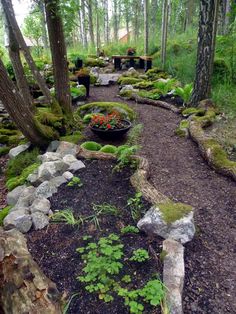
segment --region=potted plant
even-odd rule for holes
[[[135,55],[136,51],[136,49],[135,48],[131,48],[131,47],[127,49],[127,55],[131,56],[134,55]]]
[[[111,113],[106,115],[96,114],[93,115],[90,122],[90,127],[93,132],[100,137],[104,139],[115,139],[119,138],[123,136],[128,132],[131,127],[131,122],[125,119],[122,119],[120,113],[115,111]]]
[[[79,85],[84,85],[86,89],[86,97],[89,97],[90,80],[90,74],[88,69],[87,68],[83,68],[76,73],[77,75]]]

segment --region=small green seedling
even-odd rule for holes
[[[143,249],[138,249],[134,251],[133,250],[133,254],[131,258],[130,257],[130,261],[141,262],[143,262],[149,259],[149,255],[147,250]]]
[[[122,228],[121,231],[122,234],[128,234],[132,233],[136,234],[139,233],[139,229],[138,228],[134,226],[129,225],[127,226]]]
[[[80,178],[75,176],[76,177],[73,177],[69,183],[68,182],[67,186],[72,187],[76,186],[78,187],[82,187],[83,185],[83,183],[82,183]]]

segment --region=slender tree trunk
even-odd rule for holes
[[[114,26],[113,24],[114,32],[114,41],[117,42],[118,42],[118,7],[117,0],[114,0],[114,11],[113,15],[114,23],[113,22]]]
[[[161,48],[161,59],[162,69],[166,68],[165,67],[166,59],[166,53],[167,39],[168,21],[168,1],[170,0],[163,0],[162,17],[162,31]]]
[[[15,86],[8,76],[7,72],[0,58],[0,100],[19,130],[23,131],[22,132],[29,141],[34,144],[41,147],[46,147],[47,145],[53,138],[50,134],[46,134],[46,130],[35,118],[27,103],[24,100],[18,91],[17,91]]]
[[[92,0],[88,0],[88,11],[89,23],[89,27],[90,39],[93,46],[95,46],[94,28],[93,25],[93,15]]]
[[[85,14],[85,4],[84,0],[81,0],[81,13],[82,25],[83,41],[84,46],[87,50],[88,45],[87,34],[87,26],[86,28],[87,22]]]
[[[95,4],[96,18],[96,46],[97,56],[99,56],[100,48],[100,31],[99,27],[100,29],[99,20],[99,12],[98,1],[96,0]]]
[[[51,0],[45,0],[45,6],[49,36],[51,52],[52,56],[53,68],[54,73],[55,89],[56,98],[60,105],[62,109],[64,114],[71,118],[72,117],[71,98],[70,92],[69,79],[66,49],[62,23],[60,13],[59,4],[59,0],[49,1]]]
[[[213,24],[216,23],[216,19],[215,14],[217,11],[218,0],[201,0],[200,7],[199,29],[198,34],[198,47],[197,58],[196,71],[193,91],[190,103],[191,103],[191,106],[197,106],[201,100],[209,98],[210,94],[211,86],[212,61],[214,57],[214,46],[216,30],[216,25]]]
[[[39,8],[41,12],[41,23],[42,35],[42,39],[45,51],[49,49],[48,38],[46,24],[46,22],[45,9],[42,1],[39,1]]]
[[[151,30],[152,34],[155,34],[156,32],[156,30],[158,26],[157,22],[158,22],[157,16],[158,10],[158,1],[156,0],[152,0],[151,3],[151,12],[150,10],[151,18]]]
[[[110,35],[109,26],[109,16],[108,9],[109,11],[108,4],[108,0],[104,0],[104,22],[105,38],[105,42],[108,43],[109,43],[109,36],[110,38],[109,33]]]
[[[147,55],[148,55],[148,48],[149,32],[148,17],[149,19],[148,14],[148,0],[144,0],[144,54]]]
[[[26,78],[24,74],[24,69],[22,65],[20,54],[20,49],[18,43],[15,38],[14,34],[10,25],[7,17],[5,17],[5,23],[7,31],[9,43],[8,52],[9,50],[9,56],[13,67],[16,80],[19,91],[25,102],[28,106],[32,112],[35,112],[35,108],[33,104],[33,100],[31,95],[30,92],[28,83]]]
[[[49,103],[52,103],[53,101],[52,97],[48,88],[44,80],[38,70],[30,53],[29,49],[26,44],[25,42],[22,34],[17,23],[14,12],[11,0],[1,0],[2,6],[14,33],[16,39],[23,53],[31,71],[40,88],[46,99]]]

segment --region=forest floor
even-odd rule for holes
[[[89,102],[98,101],[112,101],[125,102],[136,110],[139,116],[138,122],[142,123],[144,127],[140,141],[141,148],[140,155],[144,156],[150,161],[151,173],[150,180],[157,189],[175,201],[185,202],[196,208],[194,217],[197,230],[195,237],[191,242],[185,245],[185,256],[186,274],[184,290],[184,313],[190,313],[219,314],[236,313],[236,291],[235,287],[236,265],[235,241],[236,185],[232,180],[214,172],[202,158],[196,145],[189,139],[184,139],[176,136],[175,131],[181,119],[178,115],[167,110],[142,104],[136,104],[130,101],[122,101],[118,96],[118,86],[114,85],[109,87],[95,87],[91,89]],[[90,138],[99,141],[92,133]]]

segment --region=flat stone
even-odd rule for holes
[[[49,220],[48,216],[47,216],[41,212],[34,212],[34,214],[33,212],[31,216],[32,218],[33,226],[35,230],[39,230],[44,228],[45,227],[49,224]]]
[[[77,150],[78,150],[78,146],[75,144],[63,141],[61,141],[56,151],[58,153],[62,155],[63,156],[70,154],[76,156]]]
[[[52,196],[53,194],[57,192],[57,188],[48,181],[45,181],[42,183],[36,188],[35,195],[36,198],[48,198]]]
[[[52,141],[49,145],[47,149],[47,152],[55,152],[60,144],[60,141],[54,140],[56,141]]]
[[[62,176],[67,180],[65,181],[69,181],[74,177],[73,173],[69,172],[70,171],[65,171],[67,172],[64,172]]]
[[[21,210],[17,210],[10,213],[6,216],[3,222],[4,227],[8,230],[14,228],[18,229],[20,232],[25,233],[29,231],[32,225],[31,215],[25,214],[25,211]]]
[[[110,84],[114,84],[119,79],[120,75],[121,74],[114,73],[108,74],[110,73],[104,74],[106,73],[102,74],[103,73],[99,74],[97,83],[96,84],[96,85],[105,86],[109,86]]]
[[[59,153],[53,152],[46,152],[45,154],[38,156],[38,158],[41,162],[45,163],[43,162],[47,162],[61,160],[61,155]]]
[[[52,179],[52,178],[62,174],[63,173],[68,169],[68,164],[67,164],[60,160],[56,160],[58,161],[53,161],[45,162],[39,166],[38,171],[38,181],[43,182],[43,181]]]
[[[30,208],[30,212],[32,213],[37,212],[42,212],[44,214],[48,214],[50,209],[50,201],[45,198],[36,198],[32,204]]]
[[[85,168],[85,166],[83,162],[77,159],[72,155],[66,155],[63,157],[63,161],[69,165],[69,166],[68,170],[74,172],[80,169]]]
[[[168,224],[163,220],[161,212],[158,207],[153,206],[137,224],[138,228],[144,231],[148,234],[157,234],[165,239],[170,238],[183,243],[189,242],[194,236],[195,232],[195,228],[193,220],[193,211],[192,211],[182,218],[172,223]]]
[[[49,181],[51,185],[55,186],[57,188],[63,184],[67,182],[67,180],[63,177],[65,176],[58,176],[54,178],[53,178]]]
[[[15,157],[21,153],[25,151],[30,147],[31,143],[29,141],[28,143],[20,145],[16,147],[11,149],[9,152],[9,158],[11,159]]]
[[[7,203],[8,205],[12,205],[12,206],[16,204],[19,198],[26,187],[26,185],[23,185],[19,186],[14,189],[7,194]]]
[[[167,289],[166,288],[167,298],[167,303],[170,308],[170,314],[183,314],[182,301],[182,293],[183,289],[185,272],[184,259],[184,247],[180,243],[172,239],[168,239],[163,242],[163,250],[166,255],[164,259],[163,274],[163,281],[164,285]]]

